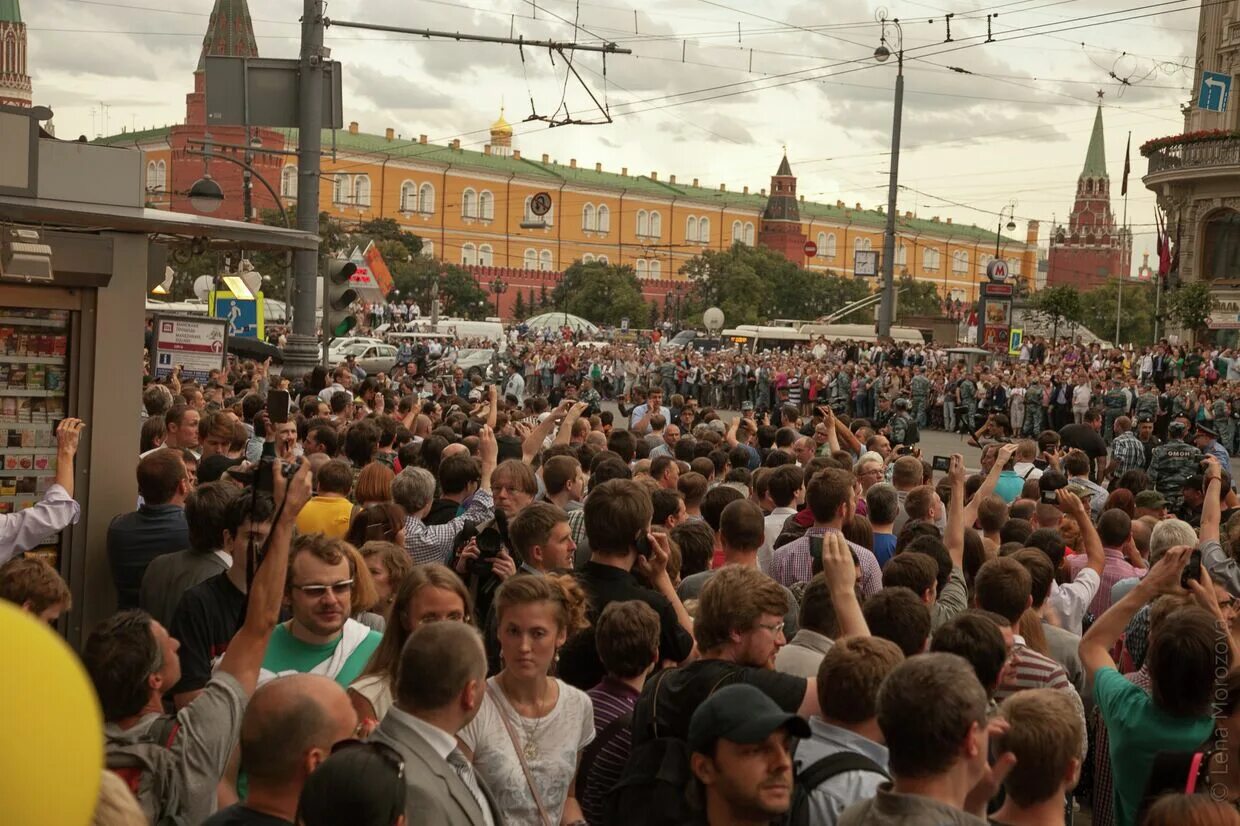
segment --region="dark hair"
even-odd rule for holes
[[[1160,709],[1175,717],[1190,717],[1207,714],[1215,687],[1215,670],[1218,659],[1217,646],[1220,632],[1213,617],[1203,609],[1193,605],[1176,610],[1166,617],[1151,636],[1147,657],[1150,673],[1153,699]]]
[[[378,426],[369,420],[364,419],[353,424],[345,434],[344,447],[344,453],[355,467],[361,468],[372,461],[379,444],[380,432]]]
[[[1131,518],[1122,510],[1114,508],[1103,512],[1098,521],[1097,530],[1100,538],[1104,546],[1117,547],[1125,542],[1131,534]]]
[[[968,610],[952,618],[935,630],[930,645],[930,651],[956,654],[968,661],[989,696],[996,690],[1007,655],[1006,642],[1001,629],[996,620],[989,617],[989,612]]]
[[[898,645],[907,658],[922,652],[931,629],[931,617],[929,608],[921,599],[920,595],[905,587],[884,588],[867,599],[863,605],[863,614],[873,636],[890,640]]]
[[[453,495],[462,493],[469,484],[480,482],[481,474],[478,461],[467,453],[458,453],[441,460],[438,466],[437,477],[445,495]]]
[[[1012,518],[1007,520],[1000,530],[1000,541],[1002,545],[1009,542],[1016,542],[1023,545],[1032,532],[1032,525],[1029,520],[1016,518]]]
[[[634,460],[637,448],[637,440],[633,433],[627,430],[613,430],[608,438],[607,449],[617,454],[626,465]]]
[[[703,519],[714,533],[720,530],[720,522],[723,510],[734,501],[744,499],[745,495],[735,488],[724,485],[720,485],[706,492],[700,507],[700,511]]]
[[[678,524],[670,533],[670,537],[680,549],[681,561],[681,579],[709,569],[714,547],[714,533],[703,520],[694,519]]]
[[[658,657],[660,633],[660,621],[657,613],[646,603],[637,600],[627,601],[613,601],[606,606],[600,615],[595,630],[595,639],[599,657],[607,673],[623,679],[636,677],[651,667]]]
[[[761,509],[750,500],[737,500],[728,504],[721,513],[719,531],[721,542],[725,543],[734,550],[757,551],[765,540],[765,526]]]
[[[1056,569],[1062,564],[1066,551],[1065,543],[1059,531],[1053,528],[1040,528],[1031,533],[1025,541],[1027,546],[1036,547],[1043,551]]]
[[[683,498],[678,491],[660,488],[651,493],[651,500],[653,508],[652,525],[663,525],[668,518],[675,516],[679,513]]]
[[[338,434],[335,428],[329,424],[320,424],[309,428],[307,436],[313,439],[324,447],[326,455],[333,458],[339,450],[339,443]]]
[[[769,474],[767,486],[768,495],[777,507],[787,507],[791,505],[804,482],[804,472],[794,464],[787,464],[776,468]]]
[[[1028,570],[1016,560],[1009,557],[1001,557],[987,561],[982,565],[975,579],[974,593],[977,607],[994,612],[1015,624],[1029,607],[1032,590],[1032,581]]]
[[[837,516],[840,506],[848,502],[852,494],[855,478],[850,471],[828,468],[813,478],[807,486],[806,500],[816,521],[821,523],[832,522]]]
[[[301,790],[295,822],[301,826],[334,826],[347,822],[353,826],[393,826],[405,812],[407,787],[403,772],[413,767],[405,768],[398,754],[390,747],[378,742],[350,743],[331,754],[306,780]]]
[[[185,519],[188,526],[190,549],[200,553],[207,553],[221,548],[223,544],[223,532],[228,526],[227,516],[229,504],[237,494],[237,488],[229,482],[215,481],[198,485],[188,494],[185,505]]]
[[[910,658],[900,665],[884,680],[879,692],[877,721],[889,748],[889,763],[894,775],[913,778],[931,777],[949,771],[961,758],[961,745],[974,727],[985,728],[988,699],[967,661],[953,654],[933,653]]]
[[[934,560],[937,566],[936,587],[936,593],[941,593],[949,580],[953,566],[952,559],[943,542],[936,534],[925,534],[918,536],[906,545],[904,549],[897,553],[920,553],[928,556]]]
[[[160,448],[141,459],[137,466],[137,482],[139,493],[147,505],[165,505],[173,498],[181,481],[187,479],[187,471],[179,451],[168,448]]]
[[[653,512],[650,495],[642,485],[630,480],[612,480],[592,489],[584,504],[584,520],[586,533],[592,552],[615,556],[624,556],[631,551],[638,536],[649,529]]]
[[[349,463],[343,460],[333,459],[320,466],[315,474],[318,490],[325,493],[333,493],[348,496],[353,484],[353,473]]]
[[[831,598],[830,588],[824,575],[820,573],[810,580],[803,593],[798,621],[799,627],[814,631],[832,639],[838,638],[840,631],[838,618]]]
[[[357,548],[370,541],[378,541],[395,542],[397,534],[405,525],[406,514],[402,507],[391,502],[383,502],[359,508],[352,518],[345,540]]]
[[[119,612],[101,621],[87,639],[82,652],[82,660],[99,699],[105,722],[111,722],[138,715],[151,697],[147,679],[163,666],[162,652],[154,634],[152,617],[145,611],[132,609]]]
[[[891,558],[882,569],[882,583],[884,587],[905,587],[919,595],[924,594],[927,589],[936,589],[937,585],[938,566],[934,559],[922,553],[903,553]]]

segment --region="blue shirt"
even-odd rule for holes
[[[873,552],[879,563],[880,567],[885,567],[886,564],[894,554],[897,541],[895,534],[874,532],[873,537]]]
[[[1007,504],[1011,504],[1020,496],[1025,480],[1013,470],[1003,470],[995,487],[995,493],[1003,499]]]
[[[835,826],[843,810],[857,801],[874,797],[877,793],[879,785],[888,781],[884,775],[869,771],[847,771],[821,782],[810,794],[810,822],[819,826]],[[888,748],[851,731],[829,724],[819,717],[810,717],[811,738],[800,742],[794,758],[800,772],[821,759],[844,751],[857,753],[871,760],[884,770],[888,770]]]

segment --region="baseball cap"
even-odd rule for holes
[[[1095,495],[1097,492],[1093,489],[1079,482],[1070,481],[1066,487],[1067,491],[1076,495],[1082,498]]]
[[[800,738],[807,738],[811,735],[808,723],[796,714],[784,711],[764,692],[750,684],[733,684],[715,691],[694,712],[689,724],[688,743],[693,752],[704,752],[710,749],[717,740],[722,739],[741,744],[755,744],[761,742],[778,729],[785,728],[793,735]]]
[[[1167,500],[1159,492],[1152,490],[1145,490],[1138,493],[1135,498],[1135,507],[1149,509],[1158,509],[1167,507]]]
[[[477,402],[481,400],[482,395],[479,389],[475,388],[470,390],[468,397],[469,401],[473,402]]]

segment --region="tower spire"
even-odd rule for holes
[[[205,71],[205,61],[208,56],[254,57],[259,54],[247,0],[215,0],[204,40],[197,69],[198,73]]]
[[[1081,176],[1088,178],[1108,178],[1107,172],[1104,133],[1101,101],[1097,109],[1084,167]]]

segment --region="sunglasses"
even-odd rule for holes
[[[292,585],[291,587],[302,592],[304,595],[313,599],[319,599],[326,595],[329,590],[336,596],[342,596],[351,592],[355,580],[351,578],[328,585],[321,584],[303,585]]]
[[[332,746],[331,755],[353,748],[362,748],[373,752],[395,771],[398,778],[403,780],[405,769],[403,758],[396,750],[384,743],[373,741],[365,741],[354,738],[350,738],[338,742]]]

